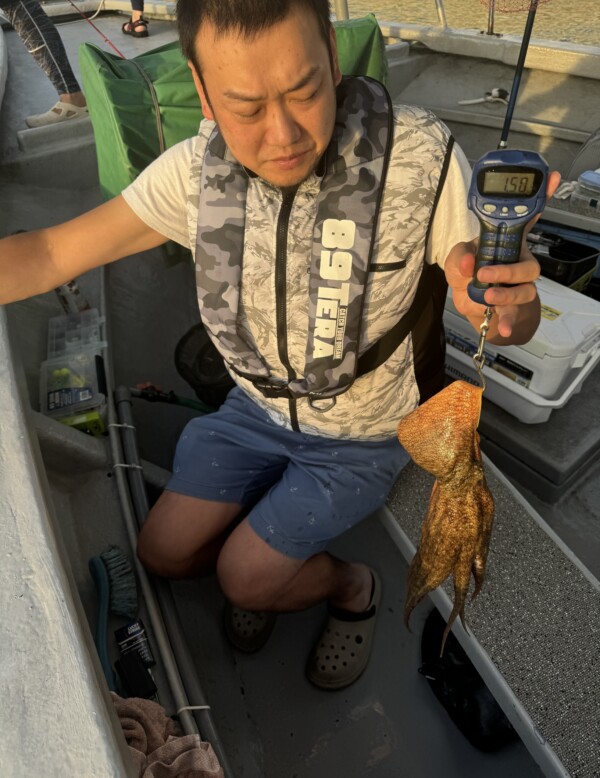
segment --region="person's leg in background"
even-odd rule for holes
[[[52,21],[43,10],[37,0],[0,0],[0,6],[11,25],[39,66],[46,74],[58,93],[59,100],[50,110],[45,113],[28,117],[25,122],[32,128],[87,116],[86,100],[71,67],[63,44],[57,29]]]
[[[136,37],[148,37],[148,21],[143,17],[144,5],[144,0],[131,0],[131,5],[132,11],[130,20],[122,25],[122,33]]]

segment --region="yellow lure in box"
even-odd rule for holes
[[[59,419],[60,422],[85,432],[94,436],[100,436],[104,435],[106,430],[104,422],[100,413],[96,410],[92,410]]]

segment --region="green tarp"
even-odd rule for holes
[[[100,185],[106,199],[120,193],[161,151],[186,138],[196,134],[202,114],[190,71],[176,41],[126,61],[91,44],[83,44],[79,50],[82,82],[89,108],[96,144]],[[363,18],[334,23],[337,36],[341,70],[345,75],[367,75],[387,83],[387,64],[383,38],[375,17],[370,14]]]

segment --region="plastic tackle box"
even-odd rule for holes
[[[107,344],[102,338],[104,320],[95,308],[77,313],[50,318],[48,330],[48,359],[42,363],[40,381],[40,408],[43,413],[63,423],[94,435],[102,435],[105,429],[106,393],[102,353]]]
[[[547,421],[553,409],[563,406],[581,387],[582,383],[600,360],[600,303],[569,288],[545,278],[539,278],[538,289],[542,305],[542,318],[539,328],[530,342],[521,346],[497,346],[487,343],[484,352],[485,364],[483,369],[487,384],[486,397],[525,423],[539,423]],[[477,347],[478,335],[466,319],[457,313],[449,293],[444,314],[447,345],[446,372],[452,377],[480,383],[471,358]]]

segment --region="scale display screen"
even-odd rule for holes
[[[539,183],[535,171],[528,172],[524,171],[497,171],[489,170],[484,173],[483,180],[482,195],[508,197],[514,196],[529,197],[536,193]]]

